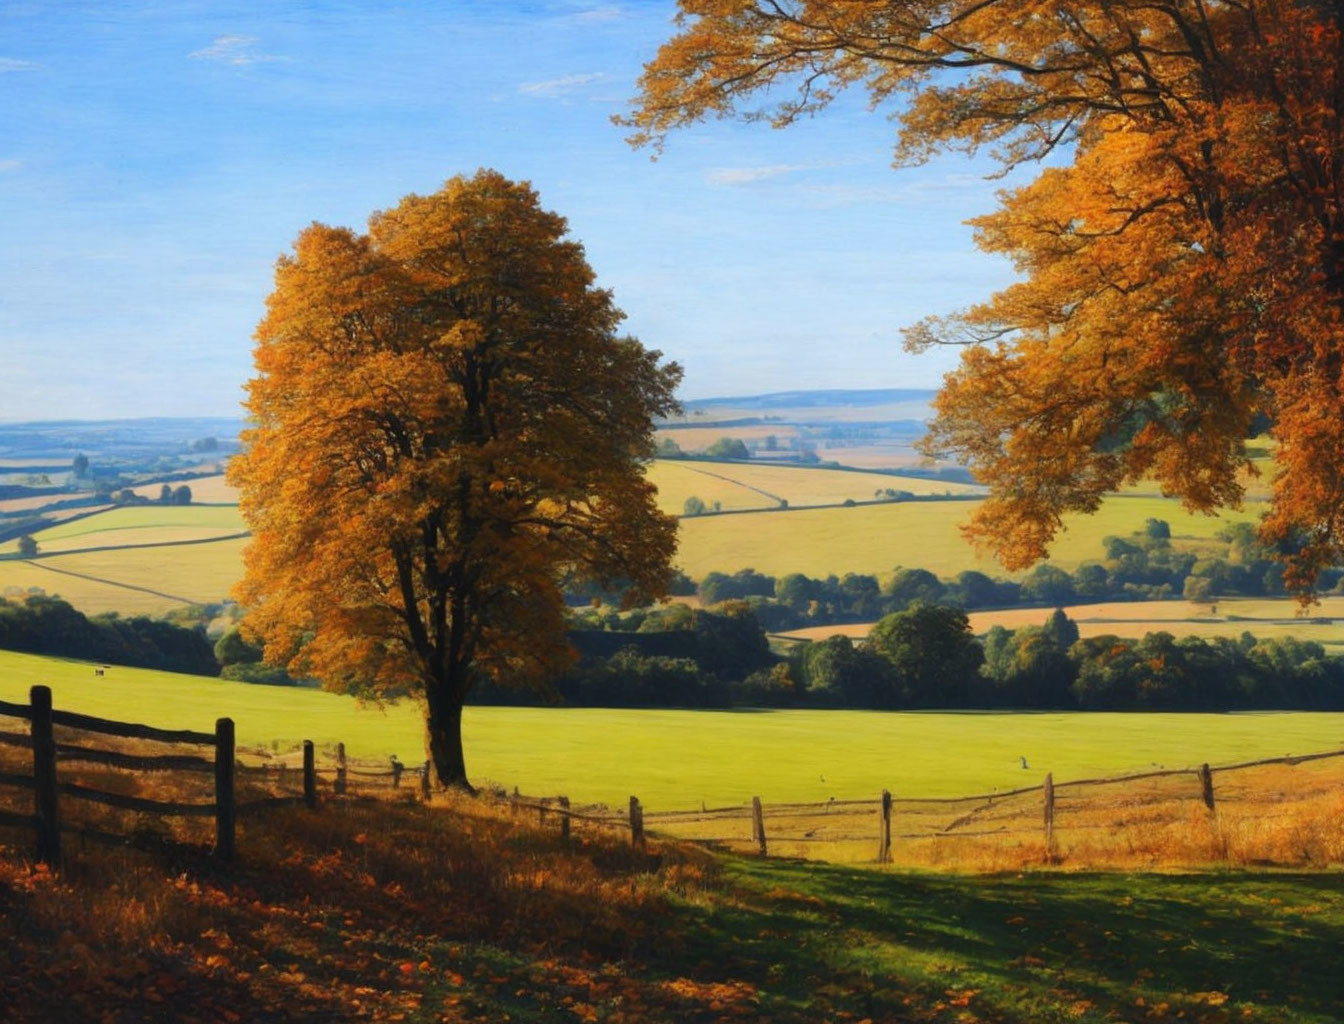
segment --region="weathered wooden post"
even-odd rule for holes
[[[31,721],[37,836],[37,856],[39,861],[54,869],[60,866],[61,848],[56,767],[56,751],[53,733],[52,712],[52,694],[48,686],[36,685],[30,689]]]
[[[431,800],[431,760],[426,760],[422,766],[420,772],[420,790],[422,799],[427,803]]]
[[[570,829],[571,825],[569,812],[570,806],[570,799],[563,795],[558,797],[558,803],[561,809],[561,838],[567,841],[570,837]]]
[[[878,856],[878,863],[891,863],[891,817],[892,797],[889,791],[885,789],[882,791],[881,806],[881,823],[880,842]]]
[[[637,797],[632,795],[629,801],[629,817],[632,839],[632,846],[642,849],[645,845],[642,807]]]
[[[344,795],[347,791],[347,774],[348,766],[345,745],[340,741],[337,745],[337,760],[336,777],[334,785],[334,790],[337,795]]]
[[[767,842],[764,824],[762,803],[759,796],[753,796],[752,801],[753,827],[753,840],[758,843],[760,856],[768,856],[767,849]]]
[[[215,736],[215,760],[216,856],[226,862],[234,861],[235,851],[235,730],[233,719],[221,718],[216,721]]]
[[[402,773],[404,770],[404,765],[393,755],[391,758],[391,768],[393,780],[393,788],[399,788]]]
[[[1215,800],[1212,776],[1209,764],[1204,763],[1199,772],[1203,802],[1211,815],[1215,812]]]
[[[1044,806],[1044,830],[1047,856],[1053,856],[1055,849],[1054,829],[1055,807],[1055,797],[1052,773],[1048,773],[1045,778],[1043,786]]]
[[[303,745],[303,792],[305,805],[311,809],[315,809],[317,805],[315,764],[315,749],[312,740],[304,740]]]
[[[543,797],[538,800],[538,826],[544,827],[546,820],[548,807],[550,802],[549,798]]]

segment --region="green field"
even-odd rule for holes
[[[675,711],[472,707],[465,714],[464,735],[470,776],[536,794],[565,794],[577,801],[620,805],[633,793],[652,811],[740,803],[757,794],[769,803],[874,797],[885,787],[901,795],[947,796],[1036,784],[1047,770],[1059,780],[1096,777],[1161,765],[1174,768],[1344,747],[1344,713],[1138,714],[1104,713],[915,713],[836,711]],[[423,760],[420,716],[411,702],[385,709],[362,708],[352,699],[314,690],[255,686],[169,673],[114,667],[102,678],[84,663],[0,651],[0,699],[23,701],[34,682],[52,686],[56,707],[162,726],[208,730],[219,716],[234,717],[240,745],[290,747],[307,737],[321,746],[343,741],[353,757],[382,759],[395,753],[407,764]],[[1019,767],[1023,755],[1032,766],[1029,775]]]
[[[712,571],[730,573],[747,567],[776,577],[794,571],[817,577],[849,572],[883,575],[897,566],[925,568],[942,577],[952,577],[962,570],[976,569],[994,576],[1008,575],[991,557],[976,554],[957,531],[976,506],[975,502],[922,502],[843,508],[807,509],[716,517],[698,517],[682,521],[677,562],[693,579]],[[1071,516],[1051,549],[1051,562],[1068,570],[1083,561],[1102,558],[1102,539],[1109,535],[1128,536],[1150,516],[1168,521],[1174,538],[1210,539],[1226,522],[1254,520],[1259,514],[1258,505],[1214,517],[1186,513],[1174,499],[1147,496],[1115,497],[1108,499],[1094,516]]]

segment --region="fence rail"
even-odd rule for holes
[[[737,805],[662,811],[648,810],[633,796],[628,814],[604,807],[573,809],[566,798],[523,797],[515,791],[509,802],[515,813],[536,812],[542,825],[553,817],[567,836],[571,821],[627,832],[632,843],[641,844],[646,836],[757,851],[763,857],[773,850],[795,851],[824,845],[871,844],[872,859],[881,864],[895,860],[894,843],[996,839],[1039,843],[1047,859],[1059,856],[1061,834],[1088,835],[1153,824],[1153,810],[1174,806],[1198,807],[1215,826],[1220,812],[1245,800],[1230,780],[1236,772],[1275,765],[1294,766],[1344,757],[1344,749],[1261,759],[1225,765],[1163,770],[1058,782],[1048,773],[1039,785],[954,797],[894,796],[889,790],[869,800],[834,800],[812,803],[764,804],[759,796]],[[1119,820],[1091,821],[1094,803],[1082,794],[1090,787],[1109,787],[1122,792]],[[1256,809],[1256,821],[1289,820],[1290,814]],[[1173,783],[1161,791],[1149,792],[1136,784]],[[1175,821],[1194,812],[1170,811]]]
[[[281,760],[254,766],[238,763],[233,720],[218,718],[215,732],[162,728],[53,709],[50,688],[33,686],[29,705],[0,701],[0,715],[29,721],[29,732],[0,730],[0,743],[31,750],[33,773],[0,772],[0,784],[34,791],[34,814],[23,814],[0,808],[0,826],[30,828],[35,832],[38,859],[52,866],[60,865],[62,833],[72,832],[101,841],[127,841],[127,836],[62,820],[62,797],[137,813],[170,817],[215,819],[215,854],[224,861],[234,860],[237,816],[286,806],[318,807],[318,782],[329,783],[337,795],[350,793],[352,775],[366,787],[375,780],[386,781],[387,788],[400,789],[406,776],[418,781],[419,794],[427,800],[430,794],[430,764],[409,767],[393,757],[386,767],[354,766],[347,761],[344,744],[338,744],[334,765],[318,767],[313,742],[303,742],[301,765],[291,766]],[[181,772],[213,776],[212,798],[207,802],[156,799],[108,790],[58,777],[57,763],[82,763],[136,772]],[[132,753],[55,741],[55,727],[155,743],[211,747],[213,755]],[[272,794],[238,799],[237,782],[240,776],[247,781],[283,784],[291,778],[302,788],[301,795]]]
[[[1344,757],[1343,749],[1194,768],[1163,769],[1110,777],[1056,782],[1050,773],[1038,785],[953,797],[898,796],[886,790],[874,798],[767,804],[758,795],[739,805],[663,811],[648,810],[635,795],[622,812],[599,806],[572,807],[568,796],[524,797],[515,789],[509,802],[515,813],[535,812],[541,825],[554,821],[567,839],[573,823],[625,832],[638,848],[650,837],[753,849],[764,857],[772,851],[870,843],[878,864],[894,860],[893,842],[945,841],[992,837],[1040,841],[1048,858],[1058,855],[1061,829],[1073,835],[1148,823],[1157,808],[1174,801],[1200,808],[1215,823],[1222,807],[1246,798],[1230,780],[1236,772],[1278,765],[1295,766]],[[339,797],[377,780],[386,788],[400,789],[408,775],[424,800],[430,797],[430,763],[409,767],[393,757],[383,768],[349,762],[344,745],[337,743],[334,758],[319,766],[312,741],[303,742],[300,765],[278,758],[257,766],[238,763],[232,719],[218,718],[215,733],[164,729],[52,709],[50,689],[35,685],[28,706],[0,701],[0,715],[28,720],[30,732],[0,731],[0,742],[32,751],[32,775],[0,771],[0,784],[34,791],[34,814],[0,809],[0,826],[34,829],[39,859],[58,865],[61,833],[73,831],[98,839],[116,838],[114,834],[61,821],[60,797],[146,814],[215,819],[215,853],[226,862],[234,858],[237,815],[290,806],[318,807],[319,784]],[[57,777],[57,761],[85,763],[138,772],[182,772],[213,775],[213,800],[199,803],[115,793]],[[130,739],[213,747],[213,757],[184,754],[145,754],[106,750],[54,740],[53,727],[58,726]],[[1088,821],[1087,787],[1124,787],[1119,821]],[[274,794],[239,800],[236,791],[238,777],[255,782],[300,785],[302,794]],[[1265,821],[1285,816],[1276,809],[1256,813]],[[1170,780],[1169,792],[1153,788]]]

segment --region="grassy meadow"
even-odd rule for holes
[[[1135,714],[1113,713],[958,713],[827,711],[708,711],[469,707],[463,720],[467,762],[472,778],[541,795],[563,793],[578,801],[621,805],[634,793],[653,811],[739,803],[757,794],[770,803],[875,797],[884,787],[907,796],[955,796],[1038,783],[1047,770],[1061,780],[1099,777],[1162,765],[1173,768],[1344,748],[1344,713]],[[424,758],[419,711],[411,701],[383,708],[362,707],[351,698],[309,689],[258,686],[164,672],[116,667],[100,678],[87,663],[0,651],[0,699],[23,702],[35,682],[52,686],[55,707],[161,726],[209,730],[220,716],[233,717],[242,746],[287,749],[307,738],[324,748],[344,741],[351,756],[416,763]],[[1019,757],[1027,757],[1031,772],[1021,770]]]

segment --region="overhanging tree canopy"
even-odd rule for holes
[[[1321,567],[1344,557],[1344,162],[1341,3],[1306,0],[680,0],[679,32],[647,67],[630,124],[635,144],[660,144],[668,130],[708,116],[765,117],[779,127],[822,108],[842,89],[862,84],[875,102],[898,110],[897,162],[916,162],[939,150],[991,147],[1005,166],[1021,165],[1064,147],[1072,163],[1043,170],[1031,184],[1004,194],[999,210],[974,222],[980,247],[1012,258],[1022,281],[957,316],[928,320],[907,332],[908,346],[953,342],[971,345],[939,397],[927,450],[960,456],[992,490],[968,531],[1015,569],[1042,557],[1067,511],[1094,511],[1106,491],[1147,475],[1200,511],[1240,502],[1245,436],[1262,417],[1271,423],[1280,469],[1262,532],[1285,555],[1289,584],[1309,589]],[[797,90],[765,112],[743,109],[748,98],[789,83]]]
[[[564,573],[631,585],[632,596],[660,595],[675,542],[675,520],[658,512],[641,464],[652,452],[652,418],[672,411],[681,369],[614,331],[623,316],[595,278],[562,218],[541,208],[531,188],[484,170],[372,216],[367,235],[314,223],[277,264],[275,287],[256,335],[256,376],[247,386],[253,423],[228,471],[253,534],[237,596],[248,608],[247,627],[264,640],[267,657],[337,689],[376,694],[408,689],[424,699],[429,749],[441,783],[467,785],[460,731],[461,708],[475,681],[486,676],[507,684],[535,683],[568,661],[559,580]]]

